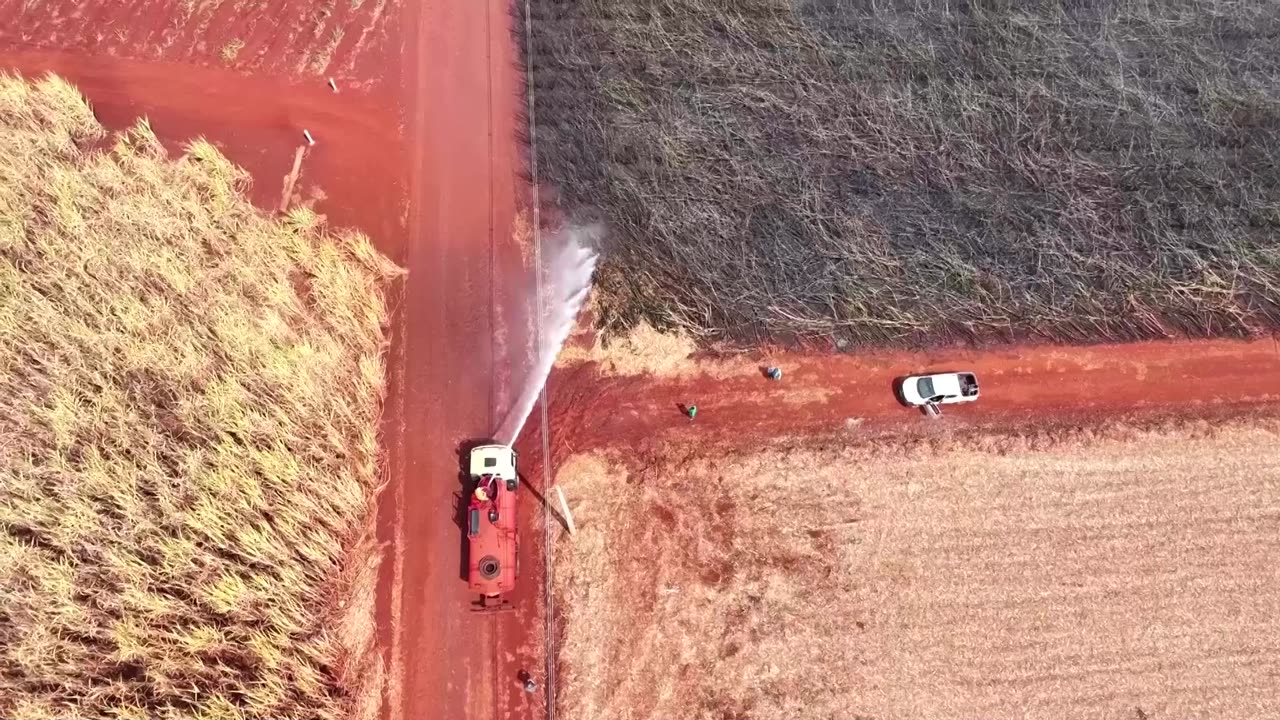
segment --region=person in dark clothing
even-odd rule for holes
[[[523,690],[527,693],[534,693],[537,689],[537,683],[529,672],[521,670],[520,674],[520,678]]]

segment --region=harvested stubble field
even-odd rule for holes
[[[1261,718],[1280,714],[1280,527],[1280,424],[1183,427],[1141,431],[1121,428],[1036,442],[1016,438],[978,442],[940,439],[907,447],[770,451],[713,461],[696,449],[668,448],[659,459],[627,457],[631,470],[607,455],[573,456],[558,477],[574,504],[579,534],[557,540],[555,590],[562,617],[560,716],[566,720],[666,718],[873,718],[880,720],[928,718]]]
[[[1078,341],[1249,333],[1280,324],[1280,256],[1272,240],[1280,220],[1280,42],[1280,13],[1268,2],[1105,0],[1008,2],[993,0],[533,0],[532,27],[538,158],[544,176],[579,213],[603,213],[612,234],[599,282],[604,327],[627,327],[643,316],[658,327],[681,326],[704,336],[742,339],[820,337],[856,344],[1031,338]]]
[[[396,27],[401,16],[400,0],[137,0],[88,3],[77,0],[0,0],[0,44],[21,49],[81,53],[92,58],[133,58],[229,67],[242,72],[295,78],[336,77],[343,86],[382,87],[389,75],[387,50],[397,45]]]
[[[377,481],[377,422],[383,394],[383,286],[397,271],[362,236],[332,235],[305,209],[275,221],[253,208],[242,195],[248,179],[205,141],[192,142],[183,158],[170,159],[145,123],[109,139],[76,89],[55,77],[33,84],[5,76],[0,85],[0,711],[4,718],[101,717],[151,718],[344,717],[355,702],[348,690],[360,673],[379,670],[362,664],[372,636],[371,595],[355,592],[371,580],[371,566],[349,554],[364,531]]]

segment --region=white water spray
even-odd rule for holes
[[[521,392],[495,434],[495,441],[511,446],[519,435],[535,405],[561,349],[574,327],[577,316],[588,295],[597,259],[596,253],[590,246],[599,234],[599,227],[566,229],[544,239],[545,270],[543,276],[538,338],[534,361]]]

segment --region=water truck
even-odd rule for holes
[[[514,589],[518,573],[517,494],[519,483],[516,467],[516,454],[511,447],[504,445],[482,445],[471,449],[468,461],[470,490],[466,521],[468,553],[468,581],[470,590],[481,596],[473,609],[479,611],[509,610],[511,602],[505,597]]]

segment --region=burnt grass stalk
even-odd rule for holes
[[[1263,3],[1178,0],[1155,2],[975,2],[788,0],[531,0],[531,58],[540,174],[571,213],[602,215],[609,229],[598,278],[599,321],[608,333],[645,321],[712,340],[751,342],[796,338],[846,346],[1037,340],[1080,342],[1164,337],[1249,335],[1275,328],[1280,317],[1280,166],[1276,163],[1280,122],[1280,15]]]

